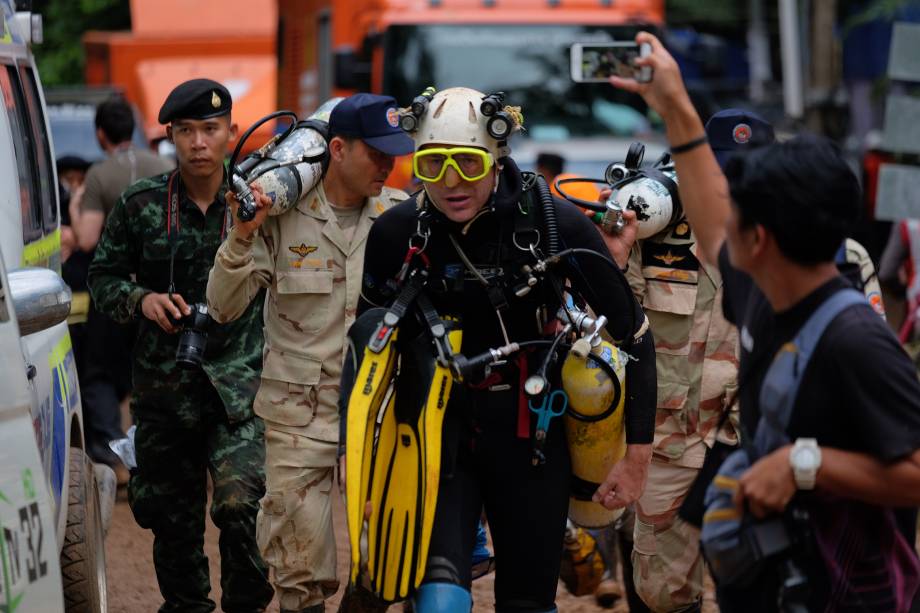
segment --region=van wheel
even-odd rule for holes
[[[98,491],[91,462],[81,449],[71,446],[69,456],[69,483],[68,508],[64,543],[61,553],[61,566],[66,612],[71,613],[105,613],[107,609],[105,563],[104,535],[98,499]]]

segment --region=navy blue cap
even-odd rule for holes
[[[397,102],[393,97],[363,93],[358,93],[345,98],[334,107],[329,118],[329,126],[330,136],[344,136],[358,138],[374,149],[391,156],[410,154],[414,149],[414,142],[399,126],[399,115]]]
[[[705,129],[708,140],[720,166],[724,168],[725,164],[732,154],[737,151],[772,143],[776,140],[772,125],[755,113],[739,109],[726,109],[713,115],[706,124]]]
[[[232,106],[232,101],[229,91],[221,84],[210,79],[199,78],[186,81],[175,87],[166,98],[159,112],[158,121],[164,125],[176,120],[183,119],[201,120],[224,115],[230,113]]]

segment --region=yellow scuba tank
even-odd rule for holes
[[[626,359],[624,354],[611,343],[602,339],[599,334],[607,320],[602,316],[595,320],[582,313],[579,328],[592,330],[585,337],[576,341],[563,363],[561,372],[563,388],[568,396],[569,406],[564,419],[567,440],[572,463],[573,485],[569,508],[569,517],[577,525],[588,528],[601,528],[611,524],[622,514],[622,510],[609,510],[591,499],[598,486],[602,483],[613,466],[626,454],[624,423],[625,376]],[[616,375],[613,380],[607,370],[597,362],[604,361]]]
[[[576,526],[570,519],[567,524],[564,540],[563,553],[560,570],[560,578],[570,593],[575,596],[583,596],[593,594],[603,579],[606,570],[604,561],[595,538],[585,530]]]

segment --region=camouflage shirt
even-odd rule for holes
[[[686,222],[681,222],[656,235],[637,243],[630,256],[627,278],[648,317],[655,340],[658,385],[656,423],[653,452],[658,460],[692,468],[701,468],[707,446],[711,446],[717,437],[729,443],[735,439],[734,430],[729,424],[717,434],[716,427],[726,403],[734,394],[738,364],[738,338],[736,328],[724,319],[722,312],[722,281],[717,269],[700,263],[696,256],[695,238]]]
[[[88,282],[96,307],[120,323],[138,319],[139,327],[133,351],[134,410],[147,413],[194,411],[196,407],[183,407],[183,386],[202,384],[201,371],[177,368],[175,357],[180,335],[165,333],[158,324],[141,315],[140,302],[147,293],[166,293],[169,286],[171,245],[167,230],[167,209],[169,174],[161,174],[135,183],[124,192],[109,217],[89,271]],[[252,401],[258,386],[263,342],[261,316],[262,300],[256,299],[236,321],[220,325],[211,321],[202,367],[204,374],[218,392],[231,422],[242,421],[252,416]],[[221,191],[204,214],[186,195],[177,176],[176,184],[179,188],[178,224],[173,225],[175,291],[190,305],[204,302],[209,271],[226,230],[226,205]]]

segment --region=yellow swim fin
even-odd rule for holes
[[[397,361],[397,355],[394,347],[398,332],[394,329],[389,339],[377,353],[365,346],[348,404],[346,419],[346,499],[347,522],[351,552],[351,581],[356,582],[359,573],[361,557],[360,540],[371,475],[376,416],[391,384],[394,367]],[[361,347],[364,343],[359,338],[351,347]],[[350,329],[349,336],[354,340],[355,334]]]
[[[452,386],[450,369],[436,362],[427,337],[422,337],[423,343],[412,343],[410,349],[402,355],[394,393],[380,425],[371,484],[370,499],[372,508],[368,522],[368,571],[374,593],[389,602],[409,598],[424,576],[436,506],[441,464],[441,439],[444,415]],[[458,325],[448,322],[448,338],[453,351],[459,352],[462,334]]]

